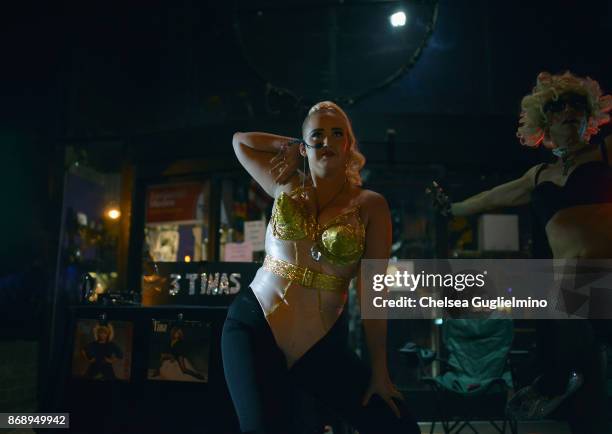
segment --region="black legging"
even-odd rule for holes
[[[363,407],[361,402],[369,382],[370,370],[347,346],[346,331],[340,318],[328,333],[288,370],[285,357],[278,347],[260,306],[251,289],[247,288],[238,295],[230,307],[223,329],[222,340],[222,352],[225,375],[229,389],[243,432],[289,434],[295,431],[291,428],[293,421],[291,403],[291,396],[296,387],[312,395],[363,434],[420,434],[419,426],[402,401],[396,401],[403,417],[398,419],[386,403],[378,395],[373,396],[368,405]]]

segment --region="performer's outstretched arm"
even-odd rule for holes
[[[372,375],[368,389],[363,399],[363,404],[366,405],[372,395],[377,394],[388,403],[396,415],[400,416],[399,409],[391,398],[403,399],[401,394],[392,383],[388,373],[386,344],[387,332],[387,319],[362,319],[372,370]],[[392,236],[390,212],[386,200],[379,194],[371,192],[370,196],[367,201],[367,209],[368,217],[366,231],[365,251],[362,259],[381,259],[385,261],[377,261],[377,269],[374,274],[386,273],[387,264],[391,248]],[[373,289],[362,286],[360,272],[357,278],[357,294],[361,302],[361,291]]]
[[[233,137],[233,148],[240,163],[255,180],[271,197],[275,197],[277,187],[286,183],[297,174],[299,155],[299,139],[260,132],[236,132]]]
[[[522,177],[480,193],[460,202],[455,202],[450,204],[450,210],[453,216],[467,216],[500,208],[524,205],[530,202],[530,195],[535,183],[535,174],[539,166],[534,166],[525,173]]]

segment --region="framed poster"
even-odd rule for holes
[[[197,382],[204,383],[208,382],[208,377],[211,337],[211,326],[209,322],[195,321],[152,320],[152,327],[147,378],[151,380],[164,381]]]
[[[89,380],[108,381],[121,380],[130,381],[133,338],[133,327],[131,322],[121,321],[100,321],[92,319],[77,319],[72,360],[72,377]]]

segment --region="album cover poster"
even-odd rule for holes
[[[76,326],[72,363],[72,374],[73,378],[104,381],[122,380],[129,381],[130,377],[131,367],[133,336],[133,327],[131,322],[121,321],[112,321],[102,322],[92,319],[78,319]]]
[[[164,381],[199,382],[208,382],[208,375],[211,334],[211,326],[209,322],[193,321],[183,321],[153,320],[150,347],[148,370],[148,379]]]

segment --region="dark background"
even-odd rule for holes
[[[261,130],[299,136],[304,108],[283,97],[270,99],[266,84],[247,60],[234,30],[236,2],[173,2],[129,0],[122,2],[21,2],[16,10],[5,6],[0,13],[0,170],[2,188],[0,262],[0,338],[40,338],[45,301],[49,302],[55,277],[63,189],[64,153],[67,146],[88,148],[89,164],[101,171],[117,171],[125,158],[133,163],[154,164],[185,158],[233,160],[230,142],[233,131]],[[532,89],[539,71],[561,72],[568,70],[597,79],[606,93],[612,92],[612,3],[608,1],[550,0],[538,1],[440,0],[435,30],[414,67],[389,85],[344,108],[352,118],[361,148],[369,162],[394,171],[388,163],[388,129],[396,130],[394,158],[399,167],[441,165],[447,170],[447,183],[454,198],[462,198],[519,175],[549,153],[521,147],[515,135],[521,98]],[[260,61],[280,69],[292,67],[271,49]],[[300,15],[296,6],[296,16],[288,15],[286,24],[277,28],[279,38],[288,37]],[[295,49],[307,58],[317,47],[306,41]],[[366,57],[353,72],[357,75],[371,66]],[[0,365],[0,378],[14,377]],[[0,392],[12,390],[9,384],[0,381]],[[270,0],[266,8],[290,3]],[[599,137],[612,133],[608,125]],[[31,362],[23,372],[37,368]]]
[[[132,1],[124,2],[22,3],[18,10],[3,10],[0,44],[0,138],[2,186],[2,276],[19,274],[36,295],[43,292],[53,273],[61,206],[63,151],[66,145],[86,145],[98,151],[92,164],[103,170],[117,168],[127,152],[132,160],[153,162],[176,158],[231,158],[230,133],[239,130],[265,130],[298,136],[304,108],[272,107],[266,93],[266,83],[251,67],[234,32],[236,3]],[[385,162],[389,156],[384,152],[388,129],[396,130],[396,161],[411,164],[441,164],[461,178],[455,198],[520,174],[546,153],[522,148],[515,137],[520,99],[530,90],[539,71],[561,72],[567,69],[598,79],[604,90],[612,90],[612,5],[605,1],[444,1],[439,2],[438,18],[432,35],[415,67],[388,86],[347,107],[363,151],[370,162]],[[21,297],[40,298],[31,292],[3,292],[1,304],[7,306]],[[285,69],[287,62],[270,51],[263,61]],[[292,15],[278,31],[278,38],[292,31]],[[314,48],[306,42],[297,48],[306,58]],[[24,283],[4,282],[3,287],[22,287]],[[269,1],[264,8],[287,3]],[[363,69],[371,66],[363,59]]]

